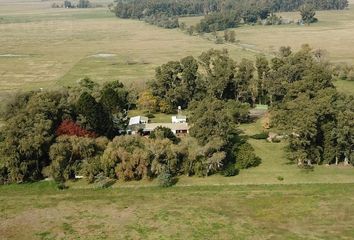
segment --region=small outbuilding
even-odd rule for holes
[[[129,120],[129,124],[128,124],[129,126],[143,124],[147,124],[149,120],[148,117],[140,116],[134,116],[136,117],[131,117]]]
[[[187,121],[187,117],[182,115],[178,115],[176,116],[172,116],[172,123],[176,124],[177,123],[186,123]]]

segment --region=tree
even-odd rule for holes
[[[149,137],[152,139],[166,139],[166,138],[170,140],[174,143],[176,144],[180,141],[179,140],[176,136],[171,130],[170,128],[159,126],[153,131],[151,133]]]
[[[283,46],[279,48],[279,55],[281,58],[285,58],[290,56],[292,52],[291,49],[291,47],[287,46]]]
[[[159,186],[164,187],[169,187],[173,186],[176,182],[176,181],[172,174],[167,171],[163,171],[163,172],[159,174],[158,179]]]
[[[249,95],[249,85],[251,82],[253,78],[254,69],[254,65],[252,61],[246,59],[242,59],[238,66],[238,70],[236,76],[236,82],[235,86],[236,96],[236,100],[244,102],[247,102]]]
[[[64,135],[82,137],[92,137],[90,138],[96,137],[96,134],[93,132],[91,132],[81,127],[73,121],[72,120],[68,120],[66,119],[60,124],[56,130],[56,135],[59,136]]]
[[[71,113],[71,109],[66,100],[68,95],[64,92],[38,92],[30,95],[24,102],[22,97],[16,99],[21,102],[11,102],[12,105],[17,106],[16,114],[8,118],[2,130],[3,140],[0,144],[0,154],[3,158],[0,162],[0,166],[2,173],[2,182],[14,183],[18,182],[35,181],[43,178],[42,172],[43,168],[49,165],[48,154],[50,145],[54,142],[55,130],[62,120],[63,116]]]
[[[80,175],[82,172],[82,167],[86,165],[86,171],[84,171],[84,175],[88,175],[87,166],[97,159],[101,156],[108,142],[107,138],[98,138],[98,139],[82,137],[70,136],[62,136],[57,138],[55,143],[50,147],[49,155],[51,160],[51,164],[47,168],[47,172],[49,176],[53,177],[56,182],[62,183],[70,179],[74,179],[76,175]],[[100,170],[95,174],[98,174]],[[91,176],[91,182],[93,179]]]
[[[309,4],[304,4],[306,5],[301,6],[299,10],[300,10],[300,14],[303,21],[305,23],[308,25],[310,25],[312,23],[317,22],[317,18],[315,18],[316,13],[314,8],[313,6]]]
[[[67,0],[65,0],[64,3],[64,8],[72,8],[73,6],[71,2]]]
[[[234,30],[230,31],[229,30],[229,35],[228,40],[229,42],[234,43],[236,40],[236,35]]]
[[[337,115],[337,127],[333,131],[335,135],[337,145],[336,164],[341,160],[340,158],[344,159],[344,163],[348,165],[350,161],[354,166],[354,155],[353,157],[354,149],[354,120],[353,122],[354,114],[354,98],[351,96],[343,96],[337,101],[336,106],[338,110]]]
[[[86,129],[91,130],[101,135],[105,135],[112,136],[112,121],[108,112],[104,109],[103,105],[99,103],[88,93],[84,92],[80,97],[77,103],[77,109],[78,113],[82,115],[84,119],[82,123]]]
[[[208,95],[214,97],[218,99],[233,99],[235,96],[235,74],[236,64],[229,56],[227,50],[220,51],[212,49],[206,52],[202,53],[199,58],[206,76],[201,80]]]
[[[256,23],[258,19],[258,14],[257,10],[251,7],[247,9],[245,9],[245,10],[242,17],[245,23]]]
[[[137,102],[140,109],[142,109],[148,111],[150,114],[150,112],[154,112],[157,110],[158,106],[158,101],[156,97],[149,91],[145,91],[140,94]]]
[[[157,176],[164,172],[168,172],[174,176],[178,173],[180,168],[180,164],[179,160],[176,156],[175,152],[173,150],[173,145],[171,141],[167,139],[155,139],[157,140],[149,141],[148,146],[148,150],[151,162],[151,173],[155,176]]]
[[[115,129],[125,129],[127,122],[127,115],[130,105],[129,98],[129,92],[125,89],[123,84],[118,81],[114,81],[109,83],[105,85],[101,91],[101,97],[99,102],[111,116],[113,124]]]
[[[177,109],[179,106],[185,109],[193,98],[197,90],[198,70],[198,64],[196,60],[193,56],[189,56],[184,58],[179,61],[169,62],[161,66],[156,69],[155,78],[156,79],[149,84],[153,95],[160,99],[163,103],[164,109]]]
[[[190,108],[190,122],[192,127],[190,129],[190,136],[197,138],[200,144],[205,144],[213,138],[218,137],[226,141],[227,142],[234,137],[235,133],[237,136],[237,128],[236,123],[229,111],[224,101],[211,98],[207,98],[199,102],[195,102]]]
[[[254,148],[248,143],[244,143],[237,149],[236,156],[236,168],[240,169],[244,169],[257,166],[261,163],[261,159],[259,157],[258,158],[254,152]]]
[[[226,144],[223,140],[217,137],[214,138],[203,146],[198,143],[197,139],[191,137],[181,138],[181,143],[178,145],[174,145],[174,151],[178,162],[180,166],[181,172],[189,176],[194,175],[198,176],[203,177],[210,175],[223,169],[227,164],[227,153],[224,148]]]
[[[90,7],[90,3],[89,0],[79,0],[77,7],[80,8],[89,8]]]
[[[224,39],[227,43],[229,40],[229,32],[230,31],[226,30],[224,32]]]
[[[145,138],[138,136],[120,136],[114,138],[112,142],[109,143],[101,158],[101,164],[104,175],[111,178],[114,178],[126,181],[133,180],[139,180],[143,178],[148,178],[152,176],[150,171],[151,161],[149,153],[146,149],[147,140]]]
[[[252,94],[253,98],[253,103],[255,103],[255,96],[259,96],[259,103],[262,104],[262,102],[265,102],[265,97],[266,93],[265,88],[265,82],[268,76],[268,74],[270,70],[269,63],[265,56],[261,55],[256,58],[256,62],[255,65],[257,73],[257,80],[252,82],[254,90],[254,94]]]

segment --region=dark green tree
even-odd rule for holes
[[[176,137],[176,135],[172,132],[170,128],[159,126],[153,131],[151,133],[149,137],[152,139],[168,139],[172,141],[172,142],[176,144],[178,143],[180,139]]]
[[[16,106],[20,106],[15,115],[8,118],[2,130],[3,140],[0,144],[0,154],[2,157],[0,161],[0,167],[3,174],[2,182],[14,183],[18,182],[35,181],[43,178],[42,172],[43,168],[50,164],[48,155],[50,146],[53,142],[55,137],[55,130],[64,117],[70,116],[71,109],[66,100],[68,95],[64,92],[38,92],[31,95],[25,103],[22,98],[17,98],[21,103],[10,102]]]
[[[313,6],[309,4],[304,4],[306,5],[301,6],[299,10],[300,10],[300,14],[303,21],[305,23],[308,25],[317,21],[317,18],[315,18],[316,13],[314,8]]]
[[[80,97],[78,101],[76,106],[78,113],[82,115],[84,119],[83,123],[84,127],[97,133],[103,135],[112,136],[113,126],[111,118],[109,114],[106,109],[104,109],[103,105],[99,103],[88,93],[84,92]]]
[[[199,102],[195,102],[190,108],[190,120],[189,118],[191,124],[190,135],[198,139],[200,144],[205,144],[209,141],[217,137],[226,141],[227,142],[231,141],[238,132],[236,122],[233,117],[228,110],[226,103],[224,101],[211,98],[207,98]]]
[[[235,96],[235,76],[236,64],[229,56],[227,50],[220,51],[213,49],[203,53],[199,58],[201,62],[205,75],[202,81],[208,95],[220,99],[233,99]]]

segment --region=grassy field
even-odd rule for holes
[[[262,163],[258,167],[241,171],[238,176],[228,178],[218,175],[203,178],[182,176],[174,187],[167,189],[158,188],[156,180],[124,183],[118,182],[109,189],[96,189],[83,180],[68,183],[70,189],[59,191],[53,182],[0,186],[0,239],[156,239],[354,239],[354,167],[316,166],[313,172],[303,171],[287,161],[284,148],[287,142],[275,143],[249,139]],[[155,67],[170,60],[176,60],[188,55],[198,56],[201,52],[213,48],[228,48],[232,57],[238,60],[244,57],[253,58],[258,51],[271,55],[280,45],[289,45],[296,49],[303,43],[310,43],[313,47],[327,49],[329,58],[338,62],[354,63],[354,51],[352,47],[354,40],[354,9],[342,11],[318,12],[319,23],[309,26],[246,26],[235,29],[240,44],[215,44],[203,37],[187,35],[178,30],[166,30],[137,21],[117,19],[106,8],[84,9],[53,9],[49,7],[54,1],[26,0],[0,0],[0,103],[16,90],[52,88],[74,84],[85,75],[100,83],[117,79],[136,88],[143,88],[145,82],[153,77]],[[263,131],[260,120],[254,123],[240,126],[246,136]],[[340,91],[354,95],[354,82],[337,81],[336,85]],[[170,115],[156,114],[152,122],[170,122]],[[184,18],[190,25],[199,18]],[[137,110],[129,112],[130,116],[144,114]],[[284,13],[283,17],[294,18],[293,14]],[[97,0],[98,3],[110,3]]]
[[[54,9],[50,7],[53,1],[0,0],[0,94],[19,89],[24,90],[28,89],[51,88],[58,86],[75,84],[77,80],[87,76],[98,82],[104,82],[118,79],[129,85],[143,87],[146,80],[153,78],[155,67],[171,60],[177,60],[188,55],[198,56],[202,52],[212,48],[223,48],[198,37],[191,37],[177,30],[171,30],[163,29],[134,20],[123,20],[117,18],[105,8],[83,9]],[[252,57],[250,53],[235,46],[229,48],[232,56],[238,59],[242,57]]]
[[[341,11],[318,11],[316,16],[319,20],[318,23],[307,26],[299,26],[294,24],[290,25],[270,26],[250,26],[246,25],[233,29],[236,33],[236,38],[239,42],[236,45],[244,49],[248,49],[256,54],[261,53],[271,56],[278,50],[280,46],[290,46],[295,50],[299,49],[303,44],[307,44],[316,49],[322,49],[326,50],[326,57],[335,63],[344,62],[350,64],[354,64],[354,48],[352,47],[354,42],[354,1],[352,1],[349,10]],[[354,81],[337,81],[335,84],[339,91],[349,94],[354,95]],[[284,19],[297,20],[301,18],[298,12],[292,12],[290,13],[279,13]],[[198,23],[202,17],[187,17],[180,20],[188,25],[194,25]],[[207,33],[204,37],[206,39],[210,37]],[[217,33],[222,36],[223,32]],[[227,46],[232,46],[232,44],[227,44]]]
[[[318,23],[307,26],[299,26],[295,24],[274,26],[263,26],[257,25],[253,26],[245,25],[234,29],[236,33],[236,39],[240,41],[239,45],[243,47],[266,53],[271,54],[278,50],[279,46],[290,46],[294,49],[299,49],[302,44],[309,44],[314,48],[318,48],[327,50],[329,59],[336,62],[346,62],[354,65],[354,50],[352,47],[354,40],[354,5],[350,5],[350,9],[342,11],[318,11],[316,16],[319,20]],[[298,12],[290,13],[279,13],[279,15],[286,19],[297,20],[301,18]],[[189,17],[181,20],[188,25],[194,25],[200,21],[201,17]]]
[[[64,191],[57,190],[52,182],[44,182],[35,184],[4,186],[0,187],[0,237],[5,240],[28,239],[190,239],[354,239],[354,217],[353,212],[354,184],[325,184],[248,186],[207,186],[173,187],[169,189],[163,189],[155,187],[125,188],[114,188],[105,190],[72,188]]]
[[[178,30],[170,30],[158,28],[139,21],[118,19],[105,8],[83,9],[54,9],[50,7],[53,1],[28,0],[0,0],[0,102],[17,90],[23,90],[55,87],[74,84],[80,79],[87,76],[98,82],[104,82],[118,79],[129,85],[142,88],[147,80],[153,78],[155,67],[171,60],[176,60],[188,55],[198,56],[202,52],[211,48],[228,48],[232,57],[238,60],[245,57],[252,58],[259,52],[271,53],[281,45],[289,45],[297,49],[302,43],[308,43],[317,48],[327,49],[331,60],[353,63],[354,53],[351,46],[354,40],[354,8],[347,11],[336,11],[318,12],[320,22],[309,27],[292,25],[276,26],[246,26],[235,29],[240,45],[230,44],[216,44],[202,37],[195,36],[191,37]],[[195,21],[199,18],[187,18],[181,21]],[[95,2],[107,4],[108,0],[98,0]],[[284,17],[294,17],[288,13],[283,13]],[[342,88],[347,91],[348,87]]]

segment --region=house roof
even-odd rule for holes
[[[186,116],[182,115],[175,115],[177,116],[172,116],[172,118],[174,118],[178,120],[185,120],[188,118]]]
[[[156,128],[160,126],[162,127],[166,127],[171,129],[172,130],[189,130],[189,128],[188,123],[147,123],[149,124],[145,124],[145,126],[144,130],[147,131],[152,131]]]
[[[148,117],[140,116],[134,116],[136,117],[131,117],[129,120],[129,125],[141,124],[141,122],[148,122]]]

